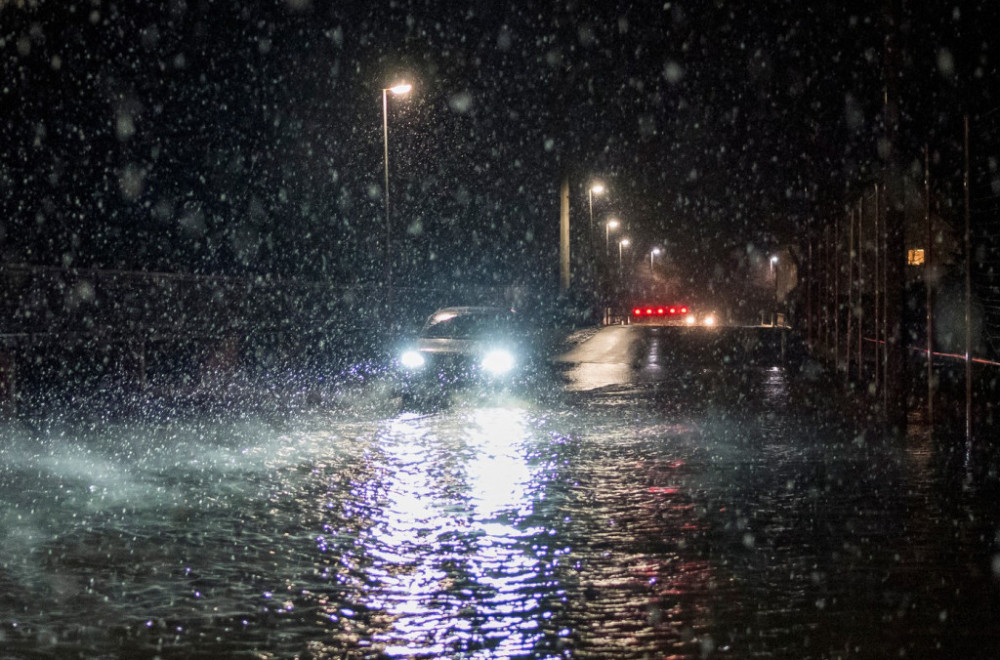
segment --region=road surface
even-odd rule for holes
[[[468,393],[433,411],[400,411],[378,383],[326,401],[326,405],[281,416],[167,416],[154,420],[38,420],[7,423],[0,447],[0,658],[132,657],[137,658],[772,658],[997,657],[1000,652],[998,517],[995,474],[971,461],[964,449],[939,446],[919,433],[893,440],[858,422],[817,366],[777,340],[776,329],[719,329],[607,327],[560,357],[552,380],[534,389],[484,398]]]

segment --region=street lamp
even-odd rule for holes
[[[660,255],[662,251],[660,247],[655,247],[651,250],[650,257],[650,267],[652,272],[654,264],[654,257]]]
[[[617,229],[620,225],[619,220],[615,219],[609,219],[606,223],[606,256],[609,256],[609,234],[611,229]]]
[[[591,185],[588,191],[589,209],[590,213],[591,231],[593,232],[594,227],[593,208],[593,195],[603,193],[605,189],[603,185],[604,184],[596,183]]]
[[[391,301],[392,289],[391,244],[391,232],[389,194],[388,133],[387,109],[388,105],[387,97],[389,92],[395,95],[407,94],[412,89],[412,85],[407,83],[400,83],[391,87],[382,89],[383,128],[384,140],[384,174],[385,178],[384,189],[384,200],[386,219],[386,234],[384,258],[385,262],[385,278],[388,296]]]
[[[619,241],[619,266],[621,269],[622,263],[622,251],[624,247],[628,247],[630,244],[629,238],[624,238]]]
[[[770,258],[770,270],[773,277],[775,270],[775,266],[779,259],[777,255],[772,255]]]

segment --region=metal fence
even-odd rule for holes
[[[966,433],[971,439],[974,419],[993,426],[1000,373],[1000,113],[984,117],[967,119],[961,134],[942,146],[928,145],[922,156],[922,173],[912,169],[903,188],[903,224],[906,265],[902,284],[887,281],[886,190],[881,182],[867,184],[848,200],[844,215],[831,218],[803,249],[807,253],[805,321],[810,343],[837,368],[847,383],[865,394],[876,406],[886,392],[887,321],[892,314],[886,307],[889,286],[903,285],[902,338],[908,354],[908,391],[920,404],[932,426],[936,423],[935,402],[940,413],[963,409]]]

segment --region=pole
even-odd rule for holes
[[[885,207],[886,189],[884,183],[881,188],[882,198],[882,215],[880,219],[882,227],[882,307],[881,311],[882,355],[883,403],[884,410],[888,411],[890,392],[890,388],[888,383],[889,371],[889,315],[888,302],[889,298],[888,261],[888,219]]]
[[[839,221],[839,214],[835,216],[834,239],[834,270],[833,274],[834,280],[834,298],[833,302],[834,324],[834,360],[835,370],[838,372],[841,366],[840,361],[840,279]]]
[[[879,254],[882,250],[882,236],[879,232],[881,227],[878,215],[881,212],[879,208],[878,187],[876,182],[875,187],[875,276],[873,284],[875,291],[875,394],[878,398],[879,378],[882,372],[882,356],[885,352],[882,346],[882,330],[881,321],[882,317],[881,302],[882,284]]]
[[[590,229],[591,237],[593,236],[594,228],[593,203],[593,186],[588,187],[589,216],[590,218]]]
[[[847,275],[848,295],[847,317],[846,321],[845,354],[846,361],[845,380],[849,385],[851,378],[852,349],[854,306],[854,267],[855,245],[855,217],[854,210],[850,209],[848,216],[849,224],[847,257],[848,261]]]
[[[964,175],[963,179],[964,197],[964,216],[965,224],[964,239],[965,261],[965,373],[966,389],[966,442],[972,442],[972,373],[971,350],[972,341],[971,324],[972,313],[971,306],[972,291],[971,286],[971,217],[970,184],[970,122],[967,114],[964,119]]]
[[[903,326],[905,303],[906,256],[905,249],[905,206],[904,179],[897,146],[900,120],[900,83],[902,64],[899,30],[902,0],[884,0],[883,11],[885,34],[884,67],[885,95],[884,103],[885,163],[883,174],[886,186],[885,193],[886,248],[885,263],[887,288],[885,292],[886,316],[886,368],[885,381],[887,393],[886,420],[896,433],[904,435],[907,425],[907,386],[908,380],[907,349]]]
[[[858,385],[864,385],[863,337],[865,293],[864,270],[864,243],[863,239],[864,201],[864,193],[862,192],[858,205],[857,242],[857,273],[858,289],[857,350],[858,376]]]
[[[560,187],[560,291],[564,293],[568,292],[570,285],[570,223],[569,200],[569,180],[568,175],[564,175]]]
[[[926,249],[924,257],[923,277],[924,281],[926,299],[926,351],[927,355],[926,368],[927,390],[927,423],[932,432],[934,428],[934,401],[933,336],[934,321],[933,302],[933,291],[931,277],[934,237],[932,225],[931,210],[929,168],[929,147],[925,145],[924,191],[925,196]]]
[[[385,216],[385,238],[384,261],[385,279],[388,301],[392,302],[392,275],[391,252],[391,228],[389,198],[389,176],[388,143],[387,102],[387,89],[382,89],[382,97],[384,148],[384,194]]]
[[[807,289],[807,300],[806,304],[807,310],[807,338],[809,350],[813,350],[815,342],[814,331],[813,290],[815,284],[814,279],[813,247],[814,237],[810,236],[808,244]]]
[[[826,360],[829,359],[831,332],[830,312],[831,308],[831,264],[830,235],[829,226],[825,226],[823,243],[824,279],[823,330],[823,339],[824,351]]]

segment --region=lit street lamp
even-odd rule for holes
[[[629,238],[624,238],[619,241],[619,266],[621,269],[622,263],[622,251],[624,247],[628,247],[630,244]]]
[[[384,200],[386,219],[386,233],[384,257],[385,261],[385,278],[388,295],[391,301],[392,283],[391,244],[391,230],[389,196],[389,174],[388,151],[388,128],[387,113],[388,103],[387,99],[389,91],[396,95],[405,94],[412,90],[412,85],[405,83],[401,83],[388,88],[382,88],[383,129],[384,139],[384,172],[385,176],[384,195]]]
[[[651,250],[650,257],[650,267],[652,272],[654,264],[654,257],[660,255],[662,251],[659,247],[655,247]]]
[[[610,230],[619,228],[620,222],[616,219],[609,219],[606,223],[606,256],[609,256],[609,236]]]
[[[772,255],[770,258],[770,270],[773,277],[775,270],[775,265],[778,261],[779,259],[777,255]]]

